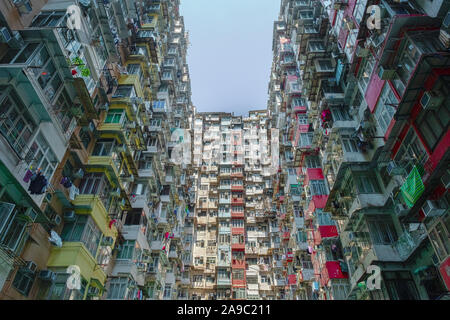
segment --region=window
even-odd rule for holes
[[[233,280],[243,280],[244,278],[244,270],[242,269],[237,269],[236,271],[236,269],[232,271]]]
[[[15,277],[13,281],[13,287],[18,291],[25,296],[28,296],[33,285],[34,281],[36,277],[36,274],[30,270],[26,268],[20,268],[17,272]]]
[[[388,293],[391,300],[419,300],[419,296],[413,279],[409,271],[399,271],[397,272],[383,272],[382,275]]]
[[[375,175],[371,175],[366,174],[362,175],[356,175],[355,178],[356,186],[359,193],[364,194],[376,193],[380,193],[380,188],[377,179]]]
[[[382,91],[380,98],[377,103],[375,113],[375,117],[381,130],[383,134],[385,134],[394,115],[396,111],[394,105],[398,103],[398,101],[391,89],[390,84],[386,83]]]
[[[124,277],[119,277],[121,278],[113,278],[111,279],[107,297],[107,299],[114,299],[121,300],[125,299],[125,296],[126,290],[128,286],[128,278]]]
[[[39,66],[42,68],[34,68],[32,71],[45,95],[48,97],[49,101],[52,101],[56,94],[59,90],[63,83],[53,62],[46,48],[42,46],[39,52],[31,63],[34,66]]]
[[[0,87],[0,92],[3,92],[3,96],[0,94],[0,132],[2,135],[8,142],[10,146],[19,156],[23,156],[29,142],[32,138],[32,135],[36,127],[28,113],[26,112],[27,108],[23,104],[16,91],[11,88],[5,87]]]
[[[450,217],[448,214],[444,221],[442,218],[438,218],[438,221],[434,227],[429,230],[429,237],[431,242],[440,261],[446,259],[450,254]]]
[[[231,220],[232,224],[232,227],[237,228],[243,228],[244,226],[244,220],[242,219],[233,219]]]
[[[73,242],[82,242],[94,258],[96,255],[100,240],[101,232],[100,230],[90,216],[84,215],[76,215],[75,221],[71,222],[66,222],[63,229],[61,235],[62,241]]]
[[[201,265],[203,265],[204,261],[204,258],[202,257],[195,257],[194,262],[194,263],[196,266]]]
[[[324,51],[325,48],[323,42],[321,41],[309,41],[308,45],[309,47],[309,51],[313,52]]]
[[[366,90],[370,79],[370,75],[372,74],[375,64],[375,59],[373,55],[370,55],[366,63],[364,68],[362,68],[362,71],[360,75],[360,79],[361,91],[365,93]]]
[[[17,209],[14,204],[5,202],[0,202],[0,243],[8,248],[13,251],[19,251],[18,248],[21,247],[23,235],[25,231],[26,223],[23,219],[17,219],[24,214],[22,211],[24,209]],[[28,208],[29,215],[31,218],[31,215],[35,215],[34,211]]]
[[[234,289],[233,292],[233,299],[246,299],[246,289],[244,288],[237,288],[239,289]]]
[[[82,127],[79,133],[79,137],[82,142],[83,145],[85,149],[87,149],[91,141],[91,136],[89,132],[89,130],[84,127]]]
[[[127,66],[127,70],[128,74],[140,74],[141,70],[140,64],[130,64],[128,65]]]
[[[134,258],[135,241],[131,240],[125,240],[123,244],[122,243],[122,247],[117,256],[117,259],[126,260],[130,260]]]
[[[319,59],[315,61],[316,65],[316,68],[317,72],[333,72],[334,70],[333,65],[330,59]]]
[[[135,90],[133,85],[119,85],[117,88],[117,89],[114,94],[113,98],[131,98],[136,97],[136,95]]]
[[[326,195],[327,193],[327,191],[324,180],[310,180],[309,187],[310,185],[311,195]]]
[[[93,156],[110,156],[112,153],[114,149],[113,149],[115,145],[115,140],[111,139],[105,140],[107,139],[103,140],[98,140],[95,145],[94,149],[92,153]]]
[[[232,244],[243,244],[244,242],[244,237],[241,233],[240,235],[232,235]]]
[[[82,181],[81,181],[79,189],[81,194],[95,194],[99,193],[100,190],[104,190],[106,185],[106,183],[105,176],[101,173],[89,173],[84,176]]]
[[[348,121],[352,119],[347,110],[348,109],[346,109],[342,107],[332,107],[331,110],[332,116],[334,121]]]
[[[409,132],[407,134],[403,140],[401,145],[399,149],[394,158],[395,161],[403,166],[408,174],[414,166],[419,164],[423,165],[428,159],[428,155],[422,143],[418,138],[414,128],[410,128]]]
[[[405,44],[403,51],[397,63],[398,67],[397,70],[398,78],[394,79],[393,83],[399,95],[402,96],[405,90],[406,86],[409,81],[409,79],[419,60],[421,54],[418,50],[416,46],[409,39]]]
[[[367,0],[359,0],[361,1],[357,1],[353,12],[353,15],[359,26],[361,23],[361,21],[365,13],[366,8]]]
[[[231,275],[230,271],[229,271],[225,269],[218,269],[218,279],[226,280],[230,280],[230,275]]]
[[[359,152],[359,151],[356,139],[349,137],[351,136],[346,135],[342,135],[341,138],[342,143],[345,152]]]
[[[39,14],[33,21],[31,25],[31,27],[55,26],[61,25],[59,24],[62,23],[62,22],[66,12],[65,11],[61,11],[59,12],[47,12]]]
[[[381,220],[369,220],[368,225],[370,232],[370,236],[374,244],[379,245],[387,245],[391,244],[397,240],[397,234],[394,227],[393,223],[391,219],[385,219]]]
[[[121,109],[111,109],[113,110],[109,110],[105,120],[104,122],[107,123],[118,123],[123,124],[127,119],[126,115],[125,110]]]
[[[303,147],[310,146],[312,143],[313,134],[311,133],[300,133],[300,147]]]
[[[308,116],[305,114],[302,113],[298,114],[298,123],[302,125],[304,125],[308,124]]]
[[[345,47],[345,52],[349,60],[351,60],[351,58],[355,49],[355,45],[357,36],[359,31],[359,29],[352,29],[349,33],[347,37],[347,39]]]
[[[422,110],[417,119],[416,123],[419,130],[430,149],[433,151],[437,144],[440,140],[442,136],[446,133],[450,123],[450,105],[448,97],[441,105],[437,110]]]
[[[340,281],[340,279],[334,279],[332,284],[333,296],[334,300],[346,300],[350,287],[347,281]]]
[[[309,168],[321,168],[321,162],[318,156],[316,155],[306,156],[306,167]]]
[[[171,284],[166,284],[164,288],[164,297],[165,299],[169,299],[171,296],[172,291],[172,287]]]

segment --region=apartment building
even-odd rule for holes
[[[274,58],[269,88],[269,103],[272,125],[280,129],[280,174],[274,185],[284,186],[285,196],[278,191],[279,200],[283,199],[289,221],[284,225],[287,237],[290,233],[287,271],[292,282],[288,297],[292,299],[439,299],[449,290],[448,255],[449,216],[448,212],[449,142],[448,117],[450,110],[447,76],[450,70],[448,24],[449,3],[445,1],[349,1],[281,1],[279,20],[275,22],[273,44]],[[369,284],[372,265],[381,271],[381,285],[372,290]],[[377,10],[380,14],[379,25],[369,19]]]
[[[279,257],[275,246],[279,246],[278,223],[271,220],[276,216],[275,212],[266,209],[268,201],[272,209],[272,177],[276,170],[272,170],[272,159],[271,132],[269,126],[269,117],[266,110],[249,111],[248,117],[236,116],[229,113],[196,113],[194,123],[194,159],[197,170],[196,180],[197,198],[194,221],[195,231],[195,242],[193,252],[192,284],[191,293],[193,299],[273,299],[281,294],[273,292],[274,286],[284,287],[281,282],[282,272],[274,279],[273,256]]]
[[[444,0],[424,1],[368,0],[281,0],[279,17],[273,28],[273,60],[269,82],[267,109],[250,111],[246,117],[224,112],[197,112],[192,104],[189,70],[186,59],[189,38],[179,12],[180,0],[5,0],[0,6],[0,299],[85,300],[209,300],[213,299],[350,300],[431,300],[444,298],[450,288],[449,146],[450,4]],[[372,269],[380,270],[378,280],[373,278]],[[379,22],[370,18],[379,11]]]
[[[171,162],[171,155],[176,145],[172,137],[172,131],[190,129],[193,109],[190,99],[190,80],[186,57],[188,40],[183,19],[179,14],[179,1],[55,1],[8,1],[1,3],[0,76],[1,85],[0,213],[0,279],[1,299],[61,299],[66,300],[105,299],[173,299],[186,297],[189,284],[189,255],[192,238],[185,231],[192,223],[185,219],[194,204],[190,166]],[[71,29],[71,23],[79,25]]]

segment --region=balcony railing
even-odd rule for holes
[[[426,232],[424,228],[419,228],[418,230],[411,232],[405,231],[400,235],[398,239],[393,245],[393,246],[399,254],[403,261],[404,260],[409,257],[409,256],[427,236]]]

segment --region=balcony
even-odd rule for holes
[[[240,211],[232,210],[231,213],[231,217],[234,218],[244,218],[244,210]]]
[[[231,211],[219,211],[218,216],[220,218],[231,218]]]
[[[231,245],[231,249],[234,250],[245,250],[245,243],[232,243]]]
[[[321,273],[321,285],[323,286],[327,285],[329,280],[332,279],[347,279],[348,277],[348,272],[344,272],[341,267],[341,263],[338,261],[327,261],[323,267]]]
[[[248,254],[258,254],[258,248],[253,246],[245,246],[245,253]]]
[[[282,287],[286,286],[286,280],[281,278],[277,279],[274,279],[273,284],[276,287]]]
[[[410,232],[404,231],[399,237],[397,241],[393,244],[393,248],[397,251],[399,255],[402,260],[406,260],[411,254],[420,244],[427,236],[425,228],[421,224],[421,227],[415,231]]]
[[[231,278],[218,278],[217,281],[217,286],[231,286],[232,280],[231,282]]]
[[[151,216],[150,215],[150,209],[148,205],[149,201],[148,195],[132,195],[130,198],[131,207],[134,209],[143,209],[147,217]]]
[[[231,198],[219,198],[219,204],[231,204]]]
[[[153,169],[151,168],[149,169],[139,169],[138,172],[138,176],[142,178],[153,178],[155,177],[155,173]]]
[[[115,153],[110,154],[112,155],[106,156],[97,156],[91,155],[88,159],[88,166],[94,168],[99,168],[106,169],[107,172],[114,177],[115,177],[116,181],[120,181],[120,176],[119,174],[117,162],[119,161],[119,156]]]
[[[231,191],[241,191],[241,193],[244,189],[243,185],[242,184],[240,185],[231,185]]]
[[[164,100],[157,100],[159,101],[154,101],[152,107],[152,111],[155,113],[165,113],[169,112],[169,107],[166,101]]]
[[[236,205],[244,205],[244,199],[242,198],[231,198],[231,204]]]

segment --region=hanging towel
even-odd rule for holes
[[[109,228],[111,229],[113,224],[116,222],[116,219],[114,219],[110,221],[109,224]]]
[[[168,239],[169,235],[169,232],[166,232],[165,235],[165,239]]]
[[[79,196],[79,189],[73,185],[72,185],[69,190],[69,199],[73,201],[78,194]]]
[[[33,176],[33,173],[29,168],[26,172],[24,177],[23,180],[25,183],[29,183],[32,176]]]
[[[424,185],[420,173],[415,165],[412,170],[408,176],[405,182],[401,187],[402,194],[405,201],[409,208],[413,207],[416,202],[420,197],[424,190]]]

